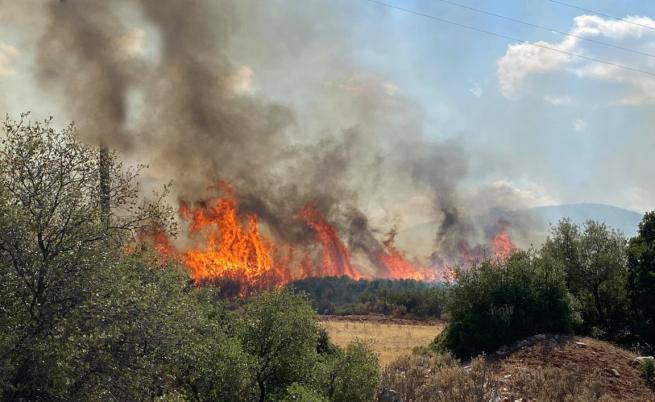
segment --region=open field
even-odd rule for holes
[[[324,318],[319,322],[328,330],[331,341],[340,346],[344,346],[356,339],[370,341],[380,356],[380,364],[384,366],[400,356],[410,354],[414,347],[427,345],[440,333],[444,326],[442,322],[412,322],[397,320],[355,320]]]

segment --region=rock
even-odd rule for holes
[[[546,339],[546,335],[544,334],[537,334],[536,336],[535,334],[533,338],[536,340],[544,340]]]
[[[616,377],[620,377],[620,375],[618,371],[619,370],[613,369],[611,369],[612,374]]]
[[[634,358],[634,360],[633,361],[640,364],[644,364],[649,361],[653,362],[655,359],[653,356],[641,356]]]
[[[586,347],[587,345],[586,343],[577,341],[573,343],[575,343],[575,345],[583,347]]]

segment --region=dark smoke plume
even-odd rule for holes
[[[256,213],[275,237],[291,244],[302,244],[312,237],[296,213],[310,202],[339,227],[342,235],[348,234],[351,247],[373,255],[384,247],[378,239],[388,228],[374,228],[365,211],[395,209],[394,214],[403,212],[403,200],[419,195],[431,200],[433,217],[425,217],[441,223],[433,230],[437,252],[449,260],[457,254],[460,241],[474,235],[475,229],[459,206],[458,185],[467,172],[467,157],[462,147],[455,143],[425,143],[420,108],[374,79],[353,76],[318,90],[310,101],[333,114],[316,117],[316,122],[331,120],[330,126],[306,129],[294,107],[256,96],[252,91],[235,89],[235,80],[243,66],[232,61],[236,31],[247,21],[241,18],[243,9],[259,10],[267,4],[254,1],[235,2],[215,0],[71,0],[47,3],[48,22],[38,50],[38,81],[68,107],[86,140],[112,147],[137,160],[149,163],[155,179],[173,179],[180,198],[197,199],[208,196],[206,186],[219,177],[233,183],[243,211]],[[132,57],[123,45],[131,28],[125,15],[137,16],[153,36],[145,57]],[[296,47],[302,32],[270,41],[272,46]],[[130,116],[130,108],[137,109],[136,116]]]

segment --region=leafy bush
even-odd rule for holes
[[[485,352],[493,352],[500,346],[534,334],[547,332],[560,333],[570,332],[575,320],[575,316],[565,284],[564,272],[553,260],[537,256],[532,253],[518,252],[505,261],[488,261],[475,268],[461,274],[458,285],[452,289],[452,304],[450,308],[451,321],[435,341],[434,346],[439,351],[450,351],[459,357],[466,358]]]
[[[402,401],[429,402],[486,402],[494,400],[498,397],[497,386],[483,357],[478,357],[471,362],[470,368],[466,369],[450,354],[437,355],[426,353],[402,357],[392,363],[383,371],[381,389],[378,400],[383,400],[382,395],[394,392]]]
[[[652,359],[648,359],[643,362],[640,367],[642,376],[646,381],[651,388],[655,388],[655,361]]]
[[[342,350],[327,358],[324,363],[323,372],[320,380],[324,395],[332,402],[367,402],[373,399],[379,382],[380,370],[377,355],[369,344],[359,341],[355,341]]]
[[[287,393],[284,399],[281,400],[281,402],[328,402],[328,400],[314,390],[300,384],[294,383],[287,388]]]

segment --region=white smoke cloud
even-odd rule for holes
[[[1,41],[0,42],[0,77],[13,75],[17,72],[14,67],[14,63],[18,56],[19,52],[17,48]]]

